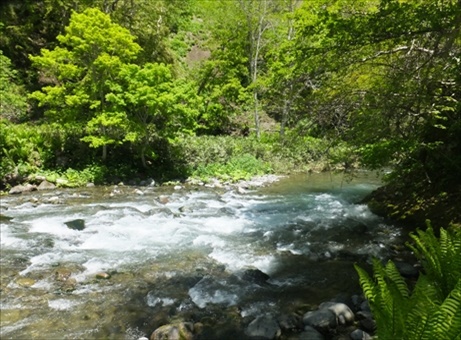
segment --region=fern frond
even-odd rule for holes
[[[375,295],[375,285],[373,281],[366,271],[362,268],[356,264],[354,264],[354,268],[355,268],[359,276],[359,282],[363,291],[365,298],[370,301],[374,301]]]
[[[401,275],[393,261],[389,261],[386,265],[385,270],[387,276],[395,286],[397,289],[400,295],[405,299],[409,297],[409,290],[407,285],[404,279]]]
[[[430,340],[432,339],[451,340],[456,337],[461,333],[461,278],[451,293],[432,315],[431,315],[424,332],[421,336],[421,339],[426,339]]]
[[[439,292],[434,286],[432,281],[428,279],[425,275],[421,274],[418,279],[418,280],[408,301],[408,313],[405,322],[407,326],[405,339],[421,339],[422,335],[426,330],[430,316],[437,310],[442,301],[438,300]]]

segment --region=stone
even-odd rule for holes
[[[43,180],[37,188],[37,190],[41,191],[44,190],[51,190],[56,189],[56,186],[52,183],[47,181],[47,180]]]
[[[304,325],[313,327],[317,330],[323,333],[328,333],[330,329],[336,328],[337,324],[337,318],[335,314],[331,310],[325,309],[319,309],[321,310],[307,312],[303,317],[303,321]]]
[[[139,189],[135,189],[134,192],[135,194],[143,196],[141,195],[144,195],[144,192],[143,191]]]
[[[17,185],[15,186],[10,189],[9,194],[13,195],[18,194],[22,194],[20,193],[24,192],[24,186],[21,185]]]
[[[366,311],[371,312],[371,310],[369,304],[367,300],[366,300],[362,302],[359,309],[362,311]]]
[[[37,188],[35,185],[27,184],[25,185],[17,185],[10,189],[9,194],[20,194],[25,192],[29,192],[37,190]]]
[[[247,269],[243,272],[242,276],[242,280],[248,281],[248,282],[260,285],[264,285],[270,278],[270,276],[261,271],[257,269]]]
[[[82,219],[76,219],[74,220],[68,221],[64,223],[68,228],[74,230],[81,231],[85,229],[85,221]]]
[[[61,290],[64,292],[71,292],[75,290],[77,285],[77,280],[74,278],[68,278],[67,280],[63,282],[61,286]]]
[[[181,190],[182,188],[183,187],[179,185],[175,185],[174,188],[174,190]]]
[[[360,329],[357,329],[352,332],[351,331],[350,338],[353,340],[371,340],[372,338],[369,334]]]
[[[86,187],[90,188],[91,187],[95,187],[95,184],[91,182],[90,182],[86,184]]]
[[[0,222],[8,222],[14,218],[12,217],[11,217],[4,215],[0,213]]]
[[[66,268],[57,268],[55,272],[55,279],[58,281],[63,282],[69,279],[72,273],[70,269]]]
[[[419,275],[419,271],[412,265],[408,263],[404,262],[395,262],[395,264],[398,270],[403,277],[410,278],[417,278]]]
[[[28,288],[34,285],[36,281],[33,279],[25,277],[21,277],[16,280],[16,283],[20,286],[26,288]]]
[[[360,328],[367,332],[371,334],[374,334],[376,330],[376,322],[373,318],[369,317],[371,318],[366,318],[359,321]]]
[[[342,325],[350,324],[354,322],[354,314],[350,308],[345,304],[344,303],[330,302],[325,302],[325,303],[320,304],[319,309],[327,309],[333,312],[336,316],[337,320],[337,324]]]
[[[204,209],[207,207],[206,203],[202,202],[195,202],[183,206],[178,209],[180,212],[185,213],[191,213],[198,210]]]
[[[111,275],[108,273],[104,272],[100,272],[95,275],[95,277],[98,279],[110,279]]]
[[[302,323],[299,315],[294,314],[288,315],[284,314],[284,315],[279,316],[277,320],[281,329],[286,332],[291,332],[297,329],[303,328],[302,327]]]
[[[298,338],[296,339],[303,340],[325,340],[324,336],[314,328],[310,326],[306,326],[303,332],[299,334]]]
[[[237,186],[237,192],[240,194],[246,194],[247,192],[247,190],[246,190],[240,186]]]
[[[274,339],[280,336],[281,332],[280,328],[278,324],[274,318],[268,315],[264,315],[258,317],[249,324],[244,333],[251,338],[266,339]]]
[[[162,204],[167,204],[169,201],[169,197],[165,195],[162,195],[158,197],[158,201]]]
[[[156,329],[151,335],[150,340],[193,340],[194,336],[193,334],[194,328],[193,324],[188,322],[182,322],[175,324],[170,324],[164,325]]]
[[[54,196],[49,198],[44,201],[45,203],[54,204],[61,204],[63,203],[61,199],[57,196]]]
[[[351,298],[354,310],[357,311],[359,308],[361,304],[364,300],[363,296],[359,295],[353,295]]]

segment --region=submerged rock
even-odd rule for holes
[[[57,268],[55,272],[55,279],[58,281],[63,282],[69,279],[72,274],[72,272],[70,269],[66,268]]]
[[[68,228],[74,230],[81,231],[85,229],[85,221],[82,219],[78,219],[74,220],[68,221],[64,223]]]
[[[111,278],[111,275],[108,273],[104,272],[100,272],[95,275],[96,279],[104,279],[106,280]]]
[[[28,288],[34,285],[37,282],[33,279],[25,277],[21,277],[16,280],[16,283],[20,286],[26,288]]]
[[[0,213],[0,222],[8,222],[14,218],[12,217],[11,217],[4,215]]]
[[[243,272],[242,279],[251,283],[262,285],[266,284],[267,280],[271,279],[270,278],[269,275],[268,275],[261,271],[257,269],[248,269]]]

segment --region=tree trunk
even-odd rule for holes
[[[107,158],[107,145],[105,144],[104,146],[103,144],[102,157],[103,162],[105,162]]]

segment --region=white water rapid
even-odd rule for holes
[[[388,257],[391,244],[399,242],[400,235],[398,229],[372,214],[367,207],[356,203],[380,183],[371,176],[344,183],[343,178],[322,174],[283,179],[278,183],[241,194],[234,190],[195,188],[172,189],[142,188],[118,187],[119,195],[110,195],[112,188],[91,188],[2,198],[2,219],[0,236],[2,275],[0,334],[2,339],[107,338],[136,339],[148,333],[155,324],[152,315],[180,315],[189,311],[198,317],[206,311],[235,308],[234,312],[242,318],[266,311],[280,311],[292,303],[315,303],[321,297],[357,288],[351,263],[370,260],[371,256]],[[75,220],[84,220],[84,230],[71,230],[65,223]],[[45,197],[58,196],[61,204],[48,204]]]

